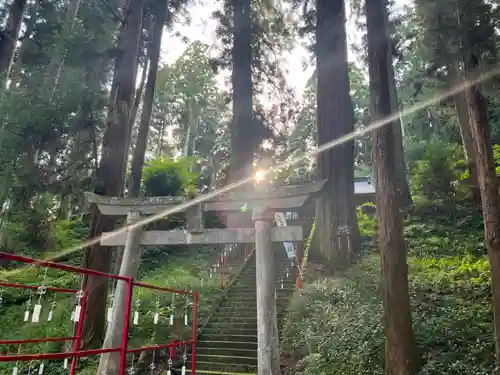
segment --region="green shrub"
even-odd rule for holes
[[[499,175],[500,175],[500,146],[499,144],[495,144],[494,146],[493,144],[493,156],[495,161],[496,167],[496,174]]]
[[[175,161],[165,157],[161,157],[146,163],[143,172],[143,191],[146,196],[171,196],[192,195],[196,190],[198,174],[192,171],[197,159],[193,158],[184,158]]]
[[[80,242],[88,236],[89,230],[88,226],[79,219],[73,219],[69,220],[60,220],[54,223],[55,229],[55,235],[57,247],[59,249],[65,249],[73,246]]]
[[[447,145],[435,142],[428,145],[421,159],[415,162],[412,169],[412,189],[418,198],[438,203],[449,203],[455,200],[460,200],[467,197],[467,189],[460,185],[465,169],[465,163],[463,159],[463,149],[458,145]]]
[[[357,208],[357,215],[358,225],[359,231],[361,236],[367,238],[374,238],[376,234],[376,218],[374,213],[375,211],[375,206],[372,202],[367,202]]]

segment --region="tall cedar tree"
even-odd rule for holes
[[[4,82],[6,85],[12,63],[20,29],[22,24],[23,15],[26,7],[26,0],[14,0],[12,4],[10,5],[5,29],[0,31],[0,74],[5,74],[5,78]]]
[[[229,176],[230,180],[234,182],[250,175],[252,166],[255,146],[253,131],[253,95],[252,72],[252,39],[251,0],[232,0],[233,20],[232,76],[233,102],[233,116],[231,124],[231,164]]]
[[[151,118],[153,110],[154,98],[161,48],[161,42],[164,25],[168,17],[167,12],[166,0],[160,0],[154,10],[154,17],[152,25],[152,40],[148,50],[148,57],[150,61],[149,70],[144,95],[144,100],[138,132],[136,144],[133,152],[129,190],[129,196],[134,197],[139,197],[146,149]]]
[[[350,96],[349,76],[345,22],[345,0],[316,0],[317,23],[316,28],[317,88],[317,144],[322,145],[354,131],[352,104]],[[354,196],[354,144],[351,140],[318,155],[318,179],[327,179],[328,181],[317,204],[316,215],[320,249],[321,254],[331,269],[340,269],[349,264],[357,250],[358,234],[356,211]],[[346,225],[351,231],[350,236],[340,233],[338,228]]]
[[[488,119],[487,102],[481,91],[480,85],[474,85],[465,91],[468,105],[472,138],[476,155],[476,166],[483,213],[485,244],[487,248],[490,263],[493,306],[495,353],[496,357],[496,375],[500,375],[500,207],[499,186],[490,135]],[[474,1],[466,0],[459,0],[460,24],[467,30],[463,38],[463,55],[465,77],[470,81],[474,80],[480,67],[480,51],[477,47],[484,37],[478,31],[484,18],[477,11],[481,8]]]
[[[123,54],[115,67],[117,71],[114,77],[117,81],[112,84],[117,87],[116,96],[110,98],[110,110],[108,114],[108,125],[103,139],[102,154],[97,177],[98,187],[95,192],[101,195],[114,197],[123,195],[123,190],[126,164],[128,129],[128,119],[134,95],[137,69],[137,58],[143,18],[143,6],[144,0],[131,0],[128,9],[125,29],[120,42]],[[85,281],[85,289],[88,294],[87,305],[92,307],[85,315],[83,338],[84,346],[89,347],[100,347],[104,338],[104,323],[108,285],[108,280],[101,277],[89,276]],[[111,268],[112,252],[110,248],[102,247],[97,243],[86,250],[84,260],[84,267],[104,272],[109,272]],[[112,217],[101,215],[97,207],[93,207],[91,228],[90,233],[91,238],[99,237],[102,233],[113,229],[115,221]]]
[[[410,302],[408,286],[408,269],[403,229],[402,203],[401,196],[398,192],[398,182],[394,173],[396,166],[394,142],[393,122],[374,132],[373,158],[376,180],[376,196],[378,231],[378,243],[381,259],[383,283],[382,287],[386,344],[386,372],[390,375],[415,375],[419,368],[419,357],[412,325]],[[389,39],[387,24],[386,0],[367,0],[366,5],[369,74],[370,80],[371,116],[373,121],[384,119],[392,114],[389,70],[392,64],[388,57]]]
[[[132,170],[128,192],[128,197],[139,197],[141,182],[151,115],[153,108],[153,102],[159,62],[162,35],[167,15],[167,0],[160,0],[152,8],[152,20],[150,31],[153,37],[148,46],[148,58],[150,62],[141,118],[136,145],[134,149],[132,161]],[[136,277],[141,262],[141,251],[139,241],[132,241],[125,246],[123,264],[120,259],[119,275],[125,277]],[[109,348],[119,346],[121,338],[121,329],[123,322],[123,316],[117,316],[113,325],[108,325],[104,347]],[[102,355],[98,368],[109,374],[118,374],[120,359],[119,352]],[[115,308],[122,312],[126,306],[125,292],[126,288],[125,284],[118,284],[115,294]],[[142,228],[135,228],[130,230],[127,242],[131,237],[140,239]],[[135,100],[140,100],[137,96]]]

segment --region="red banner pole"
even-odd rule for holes
[[[191,371],[192,375],[195,375],[196,369],[196,349],[197,327],[197,308],[198,292],[196,289],[193,294],[193,323],[192,344],[192,355],[191,364],[192,366]]]
[[[127,363],[128,341],[128,336],[131,307],[132,302],[133,290],[133,280],[131,277],[126,280],[127,286],[126,303],[126,307],[125,311],[123,331],[122,336],[122,340],[120,354],[120,375],[125,375],[126,367]]]
[[[224,287],[224,281],[225,283],[224,276],[225,276],[224,273],[226,266],[226,262],[225,249],[224,252],[222,255],[222,260],[220,270],[220,288],[223,289]]]
[[[83,329],[83,324],[85,313],[87,294],[88,293],[84,292],[81,301],[80,313],[78,318],[78,322],[76,330],[76,336],[74,342],[73,348],[73,352],[77,352],[80,346]],[[74,375],[76,371],[78,357],[73,357],[71,366],[70,375]]]
[[[170,350],[170,359],[172,362],[173,363],[175,355],[175,351],[176,343],[175,337],[173,340],[172,338],[171,347],[169,348]]]

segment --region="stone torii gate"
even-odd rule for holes
[[[257,322],[258,328],[258,375],[278,375],[280,371],[280,358],[275,293],[274,256],[272,250],[272,242],[295,243],[302,242],[304,238],[302,226],[289,226],[273,227],[274,213],[302,207],[306,202],[320,192],[326,180],[291,186],[282,186],[256,185],[254,191],[229,193],[186,209],[187,230],[143,230],[137,227],[117,234],[103,233],[101,240],[101,246],[125,246],[120,272],[120,276],[134,277],[139,267],[141,247],[164,245],[235,244],[244,244],[255,243],[256,251]],[[87,204],[96,204],[103,215],[127,216],[127,225],[135,224],[144,216],[159,214],[187,201],[181,197],[124,198],[107,197],[86,193]],[[254,228],[237,228],[209,229],[204,227],[203,213],[211,211],[226,212],[233,214],[240,211],[243,206],[252,213]],[[113,325],[120,328],[123,324],[123,316],[120,315],[121,308],[113,308]],[[105,346],[112,347],[120,337],[113,333],[112,326],[107,332]],[[118,287],[115,293],[115,304],[126,303]]]

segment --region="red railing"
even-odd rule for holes
[[[197,305],[198,301],[198,291],[192,292],[157,286],[136,282],[131,278],[114,275],[88,269],[61,264],[48,261],[38,260],[22,256],[0,252],[0,258],[37,266],[61,270],[82,275],[89,275],[98,276],[125,282],[127,287],[126,302],[126,307],[124,311],[124,323],[122,331],[122,341],[120,347],[102,349],[84,350],[80,349],[86,306],[86,300],[87,294],[85,290],[54,287],[50,287],[43,285],[27,285],[0,281],[0,287],[30,290],[47,291],[58,293],[70,293],[76,295],[77,303],[74,313],[78,313],[78,318],[74,317],[73,321],[77,323],[74,328],[76,332],[75,336],[67,337],[52,337],[18,340],[6,340],[0,339],[0,345],[19,345],[19,353],[15,355],[0,355],[0,362],[12,362],[45,360],[72,359],[70,375],[75,375],[77,367],[78,358],[109,353],[120,353],[120,375],[124,375],[127,367],[127,354],[148,351],[153,351],[165,348],[170,348],[170,360],[172,360],[176,347],[186,347],[191,344],[191,357],[192,374],[195,374],[196,360]],[[134,287],[144,288],[158,291],[193,296],[193,323],[191,340],[177,342],[173,339],[172,343],[128,349],[128,334],[131,315],[131,307]],[[21,345],[52,342],[67,342],[72,340],[72,349],[66,352],[54,353],[44,353],[28,354],[20,353]]]
[[[236,252],[239,250],[241,251],[241,246],[234,245],[224,246],[224,248],[220,254],[220,258],[216,265],[211,266],[214,270],[219,269],[220,283],[220,288],[223,289],[226,287],[231,280],[231,275],[229,271],[230,262],[234,266],[239,267],[243,265],[247,260],[249,252],[248,249],[248,245],[245,245],[243,249],[243,257],[241,257],[241,252]]]

